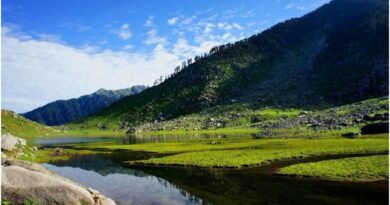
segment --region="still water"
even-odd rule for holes
[[[105,143],[126,144],[130,144],[147,143],[158,142],[181,141],[195,140],[212,139],[218,139],[223,138],[236,139],[251,138],[253,137],[247,134],[238,135],[234,135],[230,136],[231,135],[213,134],[196,134],[187,136],[181,135],[174,136],[174,135],[163,136],[165,135],[141,136],[132,135],[113,137],[58,137],[42,138],[38,138],[35,140],[35,144],[43,146],[51,146],[58,145],[63,146],[69,144],[98,143]]]
[[[135,204],[150,205],[208,204],[225,204],[232,205],[241,204],[245,205],[258,204],[360,204],[388,204],[388,181],[359,183],[334,182],[264,174],[251,170],[226,170],[216,169],[212,170],[189,168],[151,168],[135,169],[122,166],[120,162],[124,159],[139,159],[151,157],[144,153],[116,152],[112,154],[79,156],[66,161],[54,162],[44,164],[45,167],[61,175],[85,186],[96,189],[106,196],[111,198],[119,205]],[[139,143],[136,139],[127,140],[115,138],[104,142],[102,138],[97,138],[98,142],[123,143]],[[65,140],[50,142],[54,144],[63,143]],[[74,138],[64,142],[75,143]],[[79,137],[78,142],[86,140]],[[44,141],[45,146],[51,143]],[[88,138],[89,142],[93,138]]]
[[[202,204],[202,200],[198,199],[187,192],[178,188],[173,184],[162,178],[148,174],[139,170],[125,168],[101,156],[95,155],[90,156],[74,158],[66,162],[55,164],[44,164],[45,167],[65,177],[88,187],[91,187],[98,190],[105,195],[115,200],[118,205],[149,204],[168,204],[174,205],[187,204]]]

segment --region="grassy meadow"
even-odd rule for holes
[[[388,179],[389,173],[389,155],[377,155],[379,156],[355,157],[332,160],[327,160],[318,162],[297,164],[283,168],[278,172],[286,175],[302,176],[309,177],[321,178],[333,180],[365,181],[383,179]]]

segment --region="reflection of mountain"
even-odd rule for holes
[[[163,178],[169,183],[174,185],[176,189],[184,190],[183,195],[190,193],[189,197],[194,196],[202,198],[204,204],[225,204],[230,205],[243,204],[247,205],[264,204],[287,204],[291,205],[300,204],[373,204],[387,204],[388,189],[369,186],[366,184],[350,184],[339,182],[330,182],[317,180],[301,179],[291,177],[265,176],[254,173],[242,171],[238,172],[234,171],[226,171],[218,170],[213,172],[208,170],[192,169],[187,169],[183,168],[177,169],[158,169],[154,168],[152,169],[144,168],[143,171],[154,176]]]
[[[115,192],[124,192],[126,188],[131,193],[126,197],[130,197],[136,193],[133,192],[142,192],[142,190],[138,190],[134,191],[135,186],[141,189],[143,189],[145,184],[156,182],[162,186],[168,192],[172,189],[177,190],[180,195],[184,197],[186,201],[185,204],[207,204],[201,199],[189,192],[164,179],[163,177],[154,176],[146,173],[140,170],[126,168],[115,162],[103,155],[86,155],[74,157],[69,160],[65,161],[61,161],[50,163],[56,167],[49,166],[53,170],[59,169],[63,168],[65,173],[66,173],[69,167],[76,168],[81,168],[70,175],[74,176],[77,175],[78,177],[72,179],[78,182],[77,178],[83,178],[82,183],[87,186],[90,183],[97,183],[95,182],[88,181],[89,176],[91,176],[91,173],[86,173],[84,170],[92,171],[102,176],[105,178],[113,175],[114,174],[119,174],[123,176],[118,175],[115,177],[123,177],[122,180],[128,180],[125,175],[133,176],[144,179],[141,184],[135,184],[131,186],[121,187],[123,184],[119,185],[113,184],[104,184],[105,188],[109,190],[115,190]],[[144,190],[144,194],[145,194],[144,198],[152,197],[147,195],[152,190]],[[112,196],[116,194],[122,195],[118,193],[103,193],[108,196]],[[98,178],[91,177],[91,180],[95,180]],[[153,187],[157,190],[160,190],[156,187]],[[112,199],[117,200],[115,197]],[[152,196],[155,198],[158,196]],[[119,200],[123,200],[122,198]]]
[[[101,181],[103,189],[113,192],[113,194],[123,197],[124,195],[128,198],[141,193],[147,198],[153,197],[153,200],[157,200],[164,195],[171,192],[169,190],[178,190],[180,195],[184,196],[187,204],[245,204],[249,205],[254,204],[287,204],[291,205],[298,204],[322,204],[387,204],[388,189],[375,187],[375,182],[370,185],[366,183],[360,184],[352,184],[314,180],[300,179],[287,177],[269,176],[265,176],[251,172],[241,171],[240,172],[219,170],[213,171],[201,169],[179,168],[154,168],[132,169],[126,168],[115,162],[103,155],[90,155],[75,157],[67,161],[51,163],[59,167],[75,167],[95,172],[106,178],[112,179],[118,177],[118,181],[127,181],[126,183],[114,184],[105,184]],[[92,174],[87,172],[83,178],[84,184],[88,184],[88,177]],[[158,190],[160,191],[157,197],[156,193],[150,193]],[[98,184],[101,182],[92,182]],[[129,153],[121,153],[125,155]],[[152,186],[154,190],[150,190]]]
[[[116,174],[114,173],[133,175],[139,177],[144,177],[149,175],[141,171],[133,169],[129,169],[124,167],[119,164],[114,162],[106,157],[99,155],[86,155],[84,156],[79,156],[73,157],[70,159],[66,161],[61,161],[53,162],[49,163],[60,167],[75,167],[96,172],[104,176],[108,175],[109,174]]]

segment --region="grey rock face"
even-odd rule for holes
[[[11,151],[15,149],[19,146],[26,146],[26,140],[16,137],[10,134],[5,134],[1,136],[1,148],[2,150]]]
[[[2,182],[1,186],[2,190],[2,199],[10,202],[13,204],[22,204],[26,201],[31,200],[39,204],[61,204],[65,205],[70,204],[79,205],[83,204],[92,205],[115,205],[115,202],[110,199],[105,197],[95,190],[91,191],[72,182],[56,175],[48,171],[39,165],[37,164],[23,162],[11,160],[7,160],[2,166]]]

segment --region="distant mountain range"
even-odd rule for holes
[[[307,15],[280,23],[261,33],[237,42],[212,48],[208,54],[197,56],[168,79],[156,86],[152,87],[137,95],[125,97],[99,112],[71,124],[93,127],[98,123],[121,128],[127,128],[145,123],[166,120],[193,113],[198,113],[207,108],[219,107],[223,106],[227,108],[246,104],[254,108],[260,108],[268,106],[283,108],[305,108],[328,107],[355,102],[370,98],[388,95],[388,58],[389,54],[388,45],[388,0],[333,0]]]
[[[147,87],[139,85],[130,88],[115,90],[109,90],[101,89],[89,95],[85,95],[78,98],[66,100],[60,100],[53,102],[47,104],[43,106],[21,115],[30,120],[37,122],[47,125],[59,125],[67,123],[81,118],[97,112],[113,103],[114,102],[119,100],[130,95],[138,94]]]

